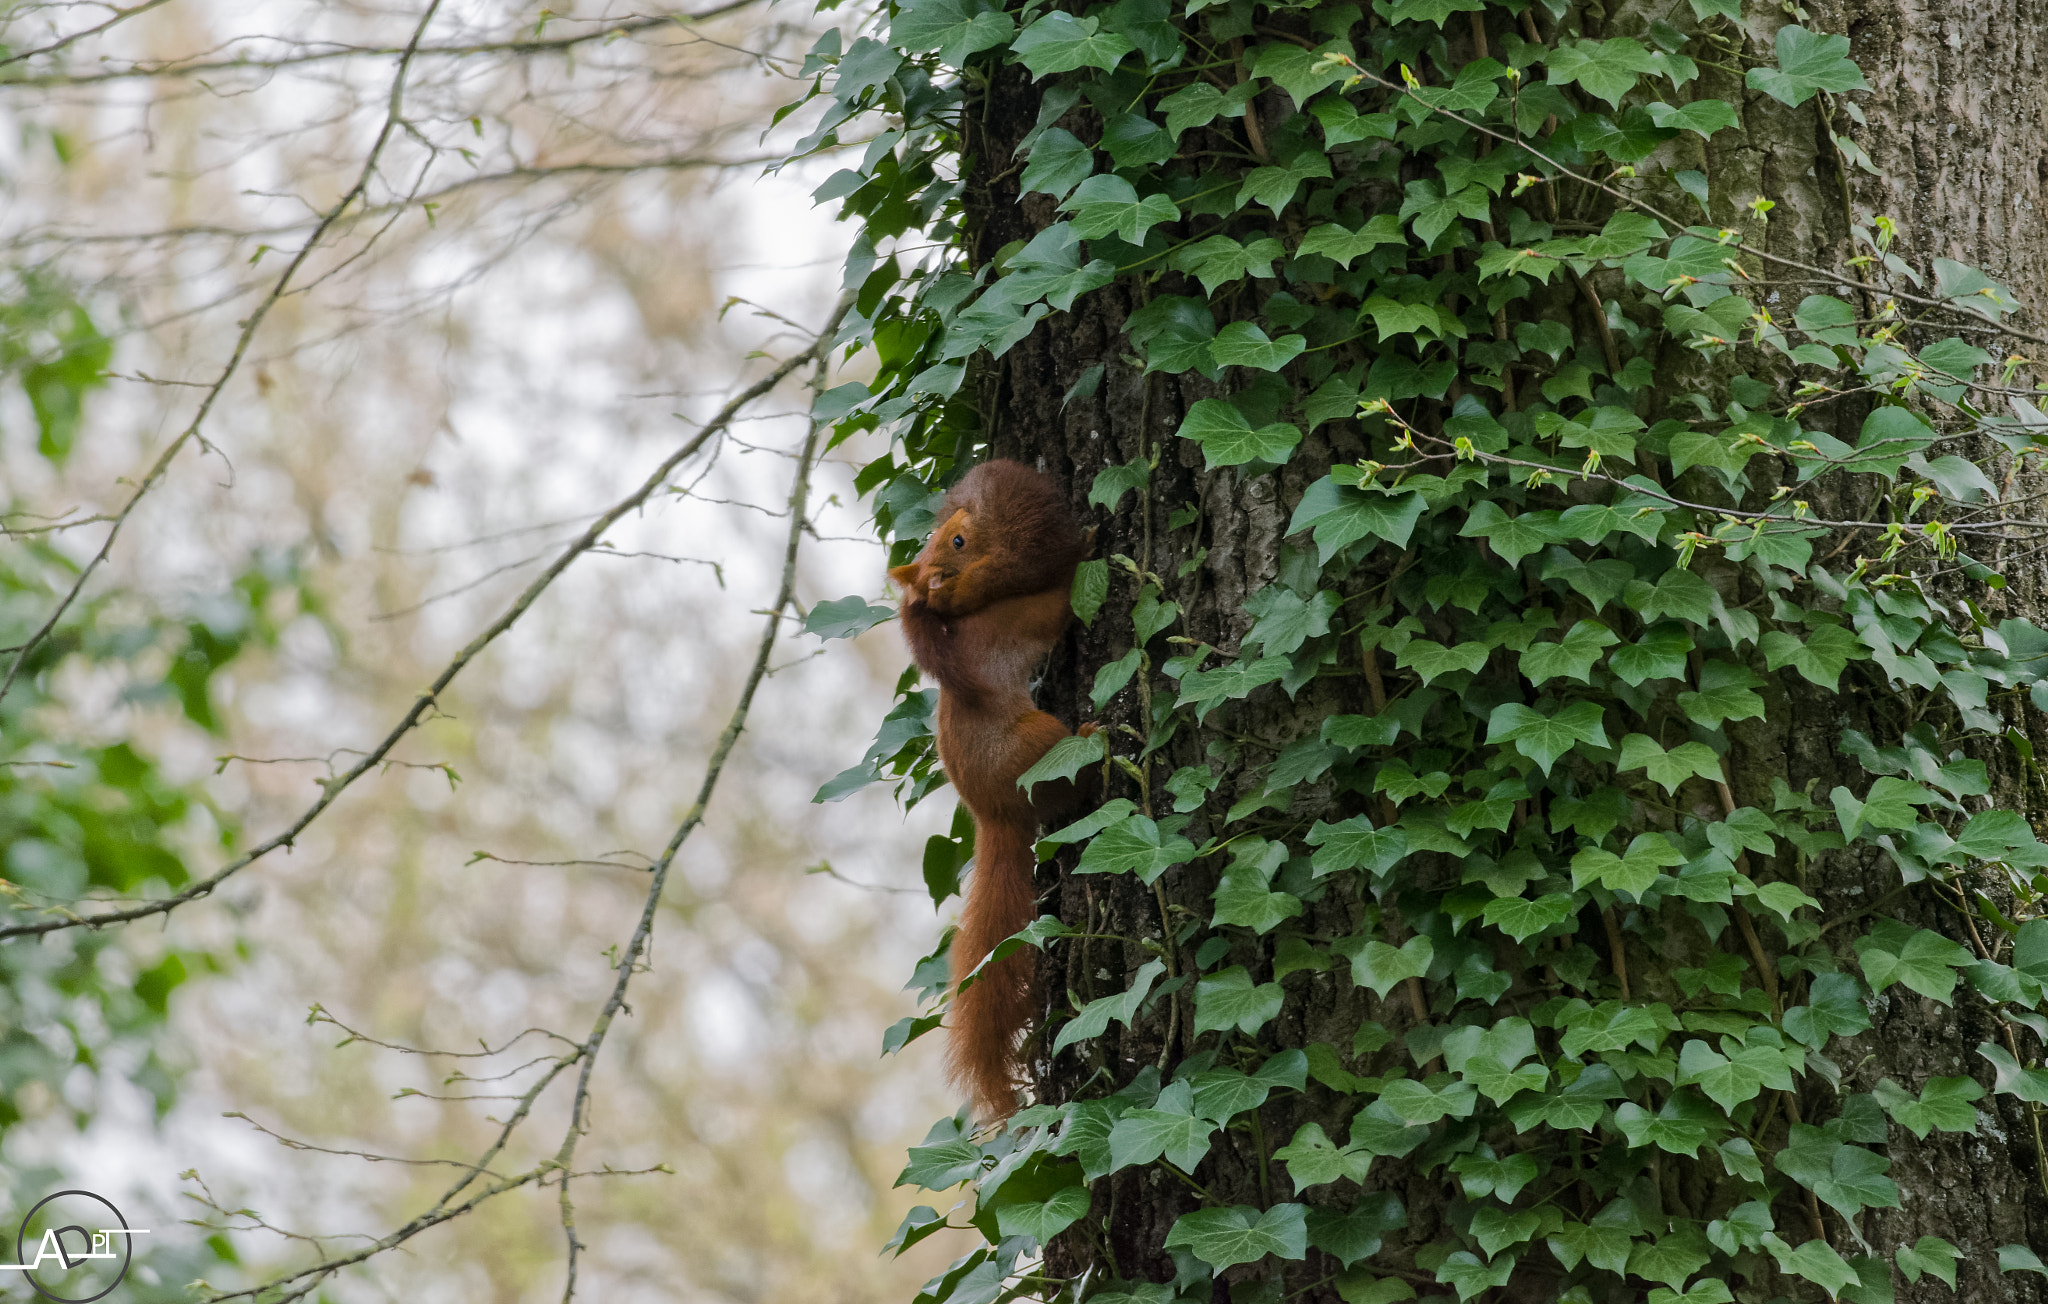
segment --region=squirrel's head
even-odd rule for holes
[[[1084,534],[1051,478],[1014,461],[998,460],[978,464],[946,495],[939,512],[940,522],[915,562],[891,569],[890,576],[904,591],[906,604],[926,604],[939,615],[966,615],[1002,599],[1071,585],[1074,568],[1087,552],[1092,531]]]

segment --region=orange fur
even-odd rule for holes
[[[941,687],[936,730],[941,763],[977,823],[975,870],[951,952],[955,990],[949,1018],[948,1070],[985,1120],[1005,1117],[1015,1109],[1019,1036],[1030,1022],[1032,965],[1029,954],[1018,954],[984,971],[964,990],[957,985],[1004,939],[1028,924],[1035,915],[1033,843],[1042,818],[1064,793],[1030,800],[1015,781],[1069,732],[1056,718],[1035,708],[1029,696],[1029,678],[1068,624],[1072,576],[1089,542],[1050,479],[1016,462],[997,460],[977,465],[946,495],[934,533],[916,561],[889,572],[903,590],[900,621],[916,661]]]

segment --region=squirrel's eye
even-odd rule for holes
[[[950,542],[956,551],[964,548],[965,542],[964,536],[956,534]]]

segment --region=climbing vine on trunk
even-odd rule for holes
[[[1890,1302],[1899,1286],[2048,1270],[2028,1245],[1880,1244],[1867,1212],[1899,1208],[1887,1140],[1956,1131],[2008,1149],[2044,1184],[2048,852],[2019,804],[2044,790],[2020,713],[2048,708],[2048,631],[1984,611],[2006,567],[2048,545],[2036,495],[2048,434],[2026,349],[2041,345],[2011,291],[1955,260],[1907,261],[1889,221],[1848,208],[1864,80],[1843,37],[1717,0],[1687,0],[1655,20],[1482,0],[1045,4],[910,0],[812,51],[814,131],[796,151],[862,150],[816,192],[858,224],[841,343],[872,357],[877,377],[822,396],[837,441],[879,430],[889,448],[859,474],[893,564],[917,552],[941,492],[1005,433],[1002,357],[1111,295],[1115,328],[1067,398],[1126,380],[1182,395],[1178,428],[1099,470],[1073,496],[1123,522],[1075,580],[1075,614],[1123,652],[1089,668],[1104,731],[1062,743],[1028,779],[1100,770],[1102,806],[1040,844],[1061,883],[1134,878],[1158,910],[1139,922],[1047,915],[1009,944],[1080,957],[1030,1051],[1081,1089],[1031,1104],[998,1129],[947,1119],[910,1156],[903,1182],[974,1195],[952,1215],[921,1205],[891,1243],[898,1250],[964,1221],[986,1238],[919,1297],[968,1304],[1014,1295],[1110,1301],[1460,1298],[1713,1304],[1786,1295]],[[1838,172],[1854,257],[1826,266],[1773,249],[1771,196],[1714,193],[1703,150],[1761,103],[1808,112]],[[1275,569],[1217,645],[1187,627],[1202,577],[1205,505],[1164,496],[1197,461],[1204,495],[1279,486],[1286,518]],[[1978,1008],[1991,1029],[1963,1073],[1871,1081],[1834,1055],[1889,999]],[[1837,735],[1861,779],[1822,790],[1731,770],[1746,725],[1794,708],[1872,723]],[[819,799],[890,781],[913,803],[937,785],[929,691],[910,674],[872,749]],[[1172,1213],[1136,1257],[1115,1226],[1119,1176],[1149,1168]],[[924,859],[935,902],[956,891],[972,830],[959,824]],[[1844,863],[1871,865],[1876,895],[1824,911],[1815,876]],[[890,1031],[891,1051],[941,1024],[944,955],[918,969],[927,1012]],[[888,616],[859,596],[816,609],[813,630],[843,637]],[[996,98],[1037,106],[1019,140],[986,129]],[[1239,727],[1239,714],[1289,699],[1286,737]],[[1904,898],[1946,910],[1956,936],[1893,917]]]

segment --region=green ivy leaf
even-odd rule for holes
[[[1298,256],[1322,255],[1330,258],[1348,270],[1353,259],[1369,253],[1382,244],[1403,245],[1408,240],[1397,215],[1383,214],[1371,219],[1355,231],[1332,223],[1311,228],[1296,250]]]
[[[1731,1111],[1744,1102],[1754,1098],[1766,1087],[1778,1090],[1791,1090],[1794,1084],[1782,1053],[1765,1045],[1742,1047],[1730,1037],[1721,1043],[1726,1054],[1714,1050],[1705,1040],[1688,1040],[1680,1051],[1678,1085],[1696,1085],[1725,1110]]]
[[[1299,429],[1291,424],[1277,422],[1255,429],[1235,406],[1218,399],[1202,399],[1192,405],[1177,432],[1180,437],[1192,440],[1203,448],[1206,468],[1242,465],[1253,461],[1284,463],[1302,438]]]
[[[1080,1012],[1061,1027],[1054,1044],[1054,1054],[1077,1042],[1100,1036],[1115,1022],[1131,1025],[1154,982],[1165,971],[1162,961],[1152,960],[1143,965],[1132,977],[1131,985],[1125,992],[1091,1001]]]
[[[1398,491],[1367,490],[1339,484],[1327,476],[1309,486],[1286,528],[1289,535],[1311,528],[1318,547],[1319,562],[1325,564],[1346,546],[1368,536],[1382,538],[1397,547],[1406,547],[1425,502],[1412,485]]]
[[[1711,749],[1702,743],[1689,742],[1667,751],[1646,735],[1630,734],[1623,739],[1617,771],[1644,769],[1649,779],[1673,794],[1687,779],[1697,776],[1714,782],[1722,778],[1721,760]]]
[[[976,0],[907,0],[890,23],[890,43],[912,53],[937,52],[943,63],[962,68],[970,55],[1008,42],[1016,27],[1011,15]]]
[[[1657,102],[1646,107],[1648,115],[1658,128],[1691,130],[1704,137],[1709,137],[1717,131],[1738,126],[1739,119],[1733,106],[1724,101],[1716,99],[1701,99],[1678,108]]]
[[[1371,988],[1383,1001],[1395,985],[1411,977],[1419,978],[1425,975],[1434,957],[1434,946],[1429,938],[1422,936],[1412,937],[1398,949],[1380,940],[1359,936],[1332,943],[1331,950],[1350,961],[1353,984]]]
[[[1342,1177],[1361,1184],[1365,1179],[1375,1156],[1371,1152],[1349,1147],[1340,1147],[1329,1139],[1319,1124],[1311,1122],[1299,1127],[1288,1145],[1274,1151],[1273,1157],[1283,1162],[1297,1193]]]
[[[1745,666],[1725,661],[1714,660],[1703,663],[1699,691],[1680,692],[1676,698],[1678,706],[1694,722],[1709,727],[1719,727],[1724,721],[1763,717],[1764,701],[1751,690],[1764,682]]]
[[[1955,1265],[1961,1253],[1945,1239],[1929,1235],[1920,1237],[1912,1247],[1901,1246],[1896,1250],[1894,1262],[1910,1283],[1917,1283],[1922,1274],[1932,1274],[1954,1290],[1956,1281]]]
[[[1977,1053],[1993,1065],[1995,1073],[1993,1092],[2000,1095],[2010,1095],[2030,1104],[2048,1105],[2048,1070],[2024,1068],[2007,1050],[1987,1041],[1978,1046]]]
[[[1133,1109],[1117,1119],[1109,1135],[1111,1172],[1163,1158],[1184,1171],[1192,1170],[1208,1152],[1217,1124],[1192,1112],[1190,1085],[1178,1082],[1162,1093],[1154,1108]]]
[[[1831,1296],[1839,1296],[1845,1287],[1859,1281],[1858,1274],[1822,1239],[1809,1240],[1794,1248],[1773,1233],[1761,1237],[1764,1247],[1769,1249],[1782,1271],[1802,1277],[1817,1284]]]
[[[1255,323],[1239,321],[1224,325],[1210,344],[1211,355],[1219,365],[1236,365],[1276,373],[1306,349],[1306,339],[1298,334],[1287,334],[1274,341]],[[1299,431],[1293,425],[1276,425],[1262,428],[1268,432],[1276,429],[1295,432],[1294,440],[1288,444],[1289,451],[1299,439]],[[1279,457],[1264,460],[1280,461],[1285,459],[1284,453]]]
[[[1573,896],[1565,893],[1554,893],[1532,900],[1520,897],[1496,898],[1487,903],[1482,913],[1485,922],[1507,934],[1519,943],[1561,922],[1572,915],[1575,909]]]
[[[1546,56],[1551,81],[1555,84],[1577,83],[1590,93],[1619,108],[1623,96],[1635,87],[1639,74],[1660,71],[1659,64],[1647,50],[1636,41],[1625,37],[1602,41],[1581,40],[1560,44]]]
[[[1527,512],[1511,517],[1494,501],[1488,498],[1473,507],[1459,533],[1461,537],[1485,537],[1496,554],[1511,567],[1524,557],[1559,539],[1556,514],[1546,512]]]
[[[1073,226],[1080,236],[1090,240],[1112,235],[1134,245],[1141,245],[1152,225],[1178,220],[1179,208],[1163,193],[1140,197],[1130,181],[1114,175],[1096,175],[1088,177],[1060,206],[1060,210],[1074,214]],[[1056,12],[1033,26],[1067,15]]]
[[[1255,1035],[1261,1027],[1279,1014],[1283,1001],[1283,991],[1279,983],[1254,984],[1243,966],[1232,966],[1197,983],[1195,1032],[1237,1030],[1248,1036]]]
[[[1866,979],[1874,992],[1880,993],[1894,981],[1932,999],[1948,1005],[1956,979],[1955,968],[1973,963],[1976,957],[1966,948],[1927,929],[1913,930],[1888,919],[1869,935],[1856,939],[1855,946]]]
[[[1820,91],[1839,92],[1870,89],[1859,68],[1848,56],[1850,44],[1848,36],[1816,34],[1794,23],[1779,29],[1776,38],[1777,68],[1751,68],[1747,74],[1747,85],[1795,108]]]
[[[1376,829],[1362,814],[1334,824],[1317,821],[1304,840],[1317,849],[1310,860],[1315,877],[1361,867],[1376,877],[1386,873],[1409,853],[1408,838],[1399,827]]]
[[[1164,1248],[1184,1248],[1192,1255],[1215,1270],[1257,1261],[1270,1254],[1285,1260],[1301,1259],[1307,1252],[1306,1207],[1298,1203],[1279,1204],[1263,1212],[1247,1206],[1204,1209],[1181,1215],[1167,1235]]]
[[[1461,1303],[1494,1288],[1505,1286],[1512,1275],[1517,1255],[1505,1254],[1490,1263],[1465,1250],[1459,1250],[1448,1256],[1436,1269],[1437,1280],[1456,1289]]]
[[[1170,260],[1176,269],[1194,276],[1202,283],[1205,292],[1213,296],[1223,286],[1248,276],[1267,278],[1273,277],[1273,261],[1285,257],[1285,250],[1279,241],[1270,237],[1256,238],[1247,245],[1225,235],[1215,235],[1176,252]]]
[[[1475,673],[1483,667],[1490,655],[1489,647],[1479,642],[1466,642],[1451,648],[1426,639],[1414,639],[1407,643],[1396,656],[1396,667],[1415,671],[1425,685],[1444,674],[1455,672]]]
[[[1872,1027],[1859,984],[1851,974],[1834,973],[1819,975],[1813,980],[1806,1005],[1787,1010],[1783,1019],[1785,1031],[1809,1048],[1820,1050],[1831,1036],[1854,1036]]]
[[[1095,873],[1134,873],[1148,886],[1167,869],[1192,858],[1196,850],[1191,842],[1177,834],[1163,836],[1158,825],[1149,818],[1134,814],[1098,833],[1084,850],[1074,872],[1078,874]]]
[[[1049,780],[1072,779],[1079,771],[1103,760],[1107,752],[1107,735],[1098,731],[1085,736],[1071,735],[1061,739],[1018,779],[1017,784],[1028,792],[1035,784]]]
[[[1016,60],[1030,71],[1034,79],[1088,67],[1109,71],[1136,48],[1131,42],[1116,34],[1102,31],[1099,19],[1081,17],[1055,10],[1039,18],[1015,38],[1010,47]]]
[[[1247,202],[1257,202],[1269,208],[1276,219],[1291,202],[1303,182],[1312,179],[1329,179],[1332,175],[1328,158],[1316,149],[1302,149],[1283,166],[1267,166],[1254,169],[1246,175],[1237,193],[1235,207],[1242,208]]]
[[[1774,1157],[1774,1166],[1849,1219],[1866,1207],[1899,1208],[1897,1185],[1885,1176],[1890,1160],[1867,1149],[1845,1143],[1822,1128],[1793,1123],[1787,1145]]]
[[[1353,55],[1353,48],[1348,41],[1337,40],[1313,50],[1289,43],[1272,43],[1260,46],[1253,58],[1250,70],[1252,77],[1267,79],[1285,90],[1299,108],[1318,92],[1345,79],[1350,74],[1343,66],[1325,58],[1329,54]]]
[[[1603,624],[1593,620],[1580,620],[1560,641],[1534,643],[1520,656],[1519,671],[1534,684],[1540,685],[1549,679],[1559,677],[1575,679],[1583,683],[1589,683],[1591,667],[1600,659],[1603,650],[1618,643],[1620,638]]]
[[[1814,629],[1803,643],[1797,637],[1782,631],[1771,631],[1762,636],[1759,647],[1766,659],[1767,668],[1775,672],[1788,666],[1799,671],[1807,680],[1837,692],[1839,675],[1850,661],[1868,658],[1869,652],[1854,634],[1840,626],[1822,625]]]
[[[1575,855],[1571,863],[1574,891],[1595,880],[1610,891],[1626,891],[1639,898],[1660,875],[1663,869],[1685,863],[1685,857],[1663,834],[1651,832],[1636,836],[1621,856],[1597,847],[1585,847]]]
[[[1411,221],[1416,238],[1426,247],[1434,244],[1439,236],[1460,217],[1482,222],[1490,218],[1491,195],[1483,185],[1473,184],[1448,193],[1440,182],[1427,178],[1409,182],[1405,188],[1405,198],[1397,218],[1402,221]]]
[[[1934,1130],[1976,1134],[1979,1116],[1973,1103],[1986,1094],[1980,1084],[1967,1077],[1931,1077],[1918,1099],[1888,1078],[1879,1081],[1873,1091],[1878,1102],[1895,1121],[1923,1140]]]
[[[1681,679],[1685,676],[1687,657],[1695,645],[1681,626],[1665,623],[1652,627],[1635,643],[1621,647],[1609,656],[1608,668],[1625,683],[1634,688],[1649,680],[1662,678]]]
[[[1325,1206],[1310,1207],[1306,1219],[1309,1244],[1330,1254],[1346,1267],[1379,1252],[1384,1232],[1405,1227],[1408,1221],[1405,1210],[1393,1192],[1382,1191],[1363,1194],[1348,1211]],[[1346,1304],[1391,1304],[1394,1300],[1414,1297],[1411,1289],[1404,1294],[1382,1293],[1373,1302],[1347,1298]],[[1407,1283],[1396,1280],[1391,1284],[1405,1290]]]
[[[1566,706],[1552,715],[1546,716],[1521,703],[1505,703],[1495,708],[1489,718],[1487,743],[1513,742],[1520,753],[1535,761],[1547,777],[1556,760],[1581,742],[1604,748],[1609,745],[1602,722],[1603,710],[1597,703],[1581,701]]]

